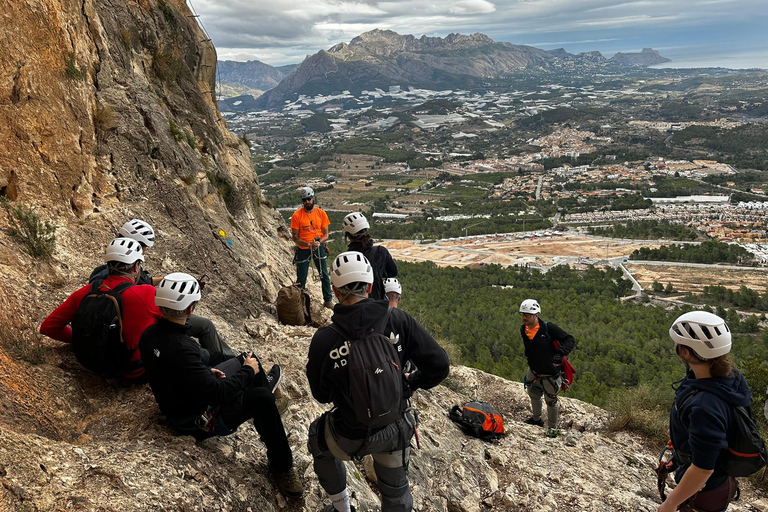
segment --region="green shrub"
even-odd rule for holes
[[[74,53],[70,53],[65,64],[66,68],[66,74],[68,78],[75,80],[83,80],[85,77],[85,75],[81,69],[77,65],[75,58]]]
[[[156,50],[153,57],[152,67],[157,77],[162,81],[167,83],[174,82],[182,71],[184,64],[176,55],[172,49],[163,47]]]
[[[158,6],[162,13],[165,20],[172,29],[176,29],[178,23],[174,12],[172,8],[163,0],[158,0]]]
[[[190,185],[194,184],[196,180],[196,178],[194,174],[187,174],[181,176],[181,179],[185,184]]]
[[[21,205],[11,206],[7,199],[3,201],[3,206],[8,210],[10,228],[9,233],[11,237],[22,243],[26,251],[35,258],[46,259],[52,255],[55,247],[56,239],[55,233],[56,227],[48,221],[42,221],[34,211]]]
[[[181,141],[186,139],[186,135],[184,131],[178,127],[173,120],[169,120],[169,130],[171,134],[177,142],[181,142]]]
[[[185,131],[185,136],[187,144],[193,149],[196,149],[196,141],[192,132],[188,131]]]
[[[626,430],[634,432],[654,441],[665,442],[669,437],[669,410],[673,400],[672,388],[667,392],[654,388],[646,384],[642,384],[637,387],[614,391],[609,400],[606,408],[610,413],[609,430],[615,431]]]

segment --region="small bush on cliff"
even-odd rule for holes
[[[85,75],[81,69],[77,65],[74,54],[73,53],[68,56],[65,66],[66,68],[66,74],[68,78],[75,80],[83,80],[85,77]]]
[[[179,128],[173,120],[169,120],[169,130],[171,134],[177,142],[180,142],[186,138],[186,136],[183,130]]]
[[[93,118],[94,126],[98,134],[104,134],[109,131],[117,128],[117,116],[113,109],[109,105],[99,104],[94,111]]]
[[[184,63],[177,57],[172,49],[163,47],[156,50],[153,56],[153,60],[152,67],[157,77],[162,81],[168,83],[175,82],[177,78],[183,69]]]
[[[9,232],[11,237],[22,243],[26,251],[35,258],[46,259],[52,255],[55,247],[56,239],[55,233],[56,227],[48,221],[42,221],[35,212],[21,205],[12,206],[7,199],[2,201],[3,206],[8,210],[10,227]]]
[[[671,388],[667,391],[656,389],[648,385],[643,384],[637,387],[614,391],[607,405],[607,409],[611,414],[609,429],[613,431],[627,430],[637,433],[654,441],[665,442],[669,436],[669,408],[674,398],[674,395]]]
[[[178,23],[174,12],[172,8],[163,0],[158,0],[158,7],[161,11],[165,20],[171,28],[176,29]]]

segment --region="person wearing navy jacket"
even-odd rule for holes
[[[574,349],[576,344],[575,338],[553,323],[544,321],[539,318],[541,308],[537,300],[527,299],[521,303],[519,310],[522,316],[521,334],[529,367],[524,380],[524,384],[531,401],[532,416],[525,420],[525,423],[543,427],[542,410],[542,396],[547,405],[548,436],[556,436],[559,417],[558,395],[561,389],[562,378],[561,373],[562,359]],[[553,341],[557,341],[560,345],[559,350],[555,348]]]
[[[752,405],[751,393],[743,376],[734,368],[727,355],[731,349],[731,332],[722,318],[704,311],[691,311],[680,316],[669,330],[678,357],[686,366],[688,371],[677,390],[674,404],[670,414],[670,438],[674,448],[675,478],[677,485],[658,508],[658,512],[684,511],[720,512],[725,510],[738,493],[738,482],[718,465],[718,460],[728,447],[727,433],[732,421],[733,407]]]

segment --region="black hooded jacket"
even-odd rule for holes
[[[685,463],[679,460],[675,478],[679,482],[691,463],[702,469],[715,471],[706,484],[705,490],[715,487],[725,480],[726,475],[716,464],[723,451],[728,447],[727,433],[731,422],[733,407],[740,406],[746,407],[751,405],[752,401],[751,393],[744,377],[737,371],[726,377],[716,377],[696,379],[692,371],[689,372],[676,391],[676,397],[670,416],[670,437],[677,454],[689,454]],[[700,391],[688,399],[685,398],[694,390]],[[683,402],[683,408],[678,407]]]
[[[232,400],[238,393],[247,388],[254,375],[253,369],[246,365],[232,375],[228,375],[222,380],[210,372],[212,367],[231,357],[212,351],[208,364],[204,364],[200,344],[187,335],[189,327],[171,322],[161,318],[157,323],[147,328],[142,335],[139,343],[143,364],[152,390],[162,413],[170,418],[179,419],[198,415],[205,411],[208,406],[217,406]]]
[[[397,277],[398,270],[395,262],[386,247],[376,245],[375,256],[371,258],[372,249],[375,245],[370,239],[366,245],[360,242],[351,242],[348,246],[349,251],[361,252],[376,268],[382,279]]]
[[[349,393],[349,378],[343,346],[347,343],[346,339],[331,327],[326,326],[319,329],[312,338],[306,371],[313,397],[321,403],[333,403],[337,408],[334,425],[339,434],[350,439],[360,439],[365,437],[368,431],[366,426],[356,421],[354,412],[343,395]],[[395,340],[402,368],[409,359],[419,368],[407,381],[410,392],[420,389],[430,389],[447,377],[450,365],[446,352],[412,317],[402,310],[393,308],[384,334]],[[366,299],[352,305],[335,305],[332,321],[345,332],[357,339],[361,338],[387,313],[388,302]]]

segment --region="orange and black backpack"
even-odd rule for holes
[[[503,437],[505,432],[503,418],[500,412],[491,405],[485,402],[476,401],[472,401],[465,404],[463,408],[455,404],[449,413],[449,418],[460,425],[467,434],[485,440],[490,441]]]

